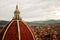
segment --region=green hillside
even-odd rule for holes
[[[0,25],[4,25],[8,23],[9,21],[0,20]]]
[[[51,24],[60,23],[60,20],[48,20],[46,21],[37,21],[27,22],[30,24]]]
[[[48,20],[46,21],[37,21],[27,22],[27,23],[32,25],[43,24],[49,24],[60,23],[60,20]],[[0,21],[0,25],[4,25],[8,23],[10,21],[6,21],[2,20]]]

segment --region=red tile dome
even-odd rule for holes
[[[19,15],[16,11],[16,15],[15,13],[13,20],[10,21],[3,29],[0,33],[0,40],[35,40],[33,33],[29,26],[24,22],[23,22],[19,16]],[[16,8],[17,8],[17,7],[16,6]]]

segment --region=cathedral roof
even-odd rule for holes
[[[0,40],[35,40],[33,33],[30,27],[23,21],[22,22],[20,15],[19,17],[20,12],[15,11],[14,13],[14,17],[3,29],[0,33]],[[16,11],[18,6],[18,4],[16,7]],[[19,10],[18,9],[18,11],[19,11]]]

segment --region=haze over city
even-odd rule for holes
[[[23,20],[28,21],[34,21],[45,20],[49,20],[53,19],[56,20],[60,20],[60,0],[0,0],[0,20],[8,20],[8,21],[12,19],[13,18],[16,5],[16,2],[18,2],[19,6],[20,14]]]

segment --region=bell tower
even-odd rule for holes
[[[18,10],[18,4],[16,4],[16,10],[14,11],[14,15],[13,19],[16,20],[21,20],[19,8]]]

